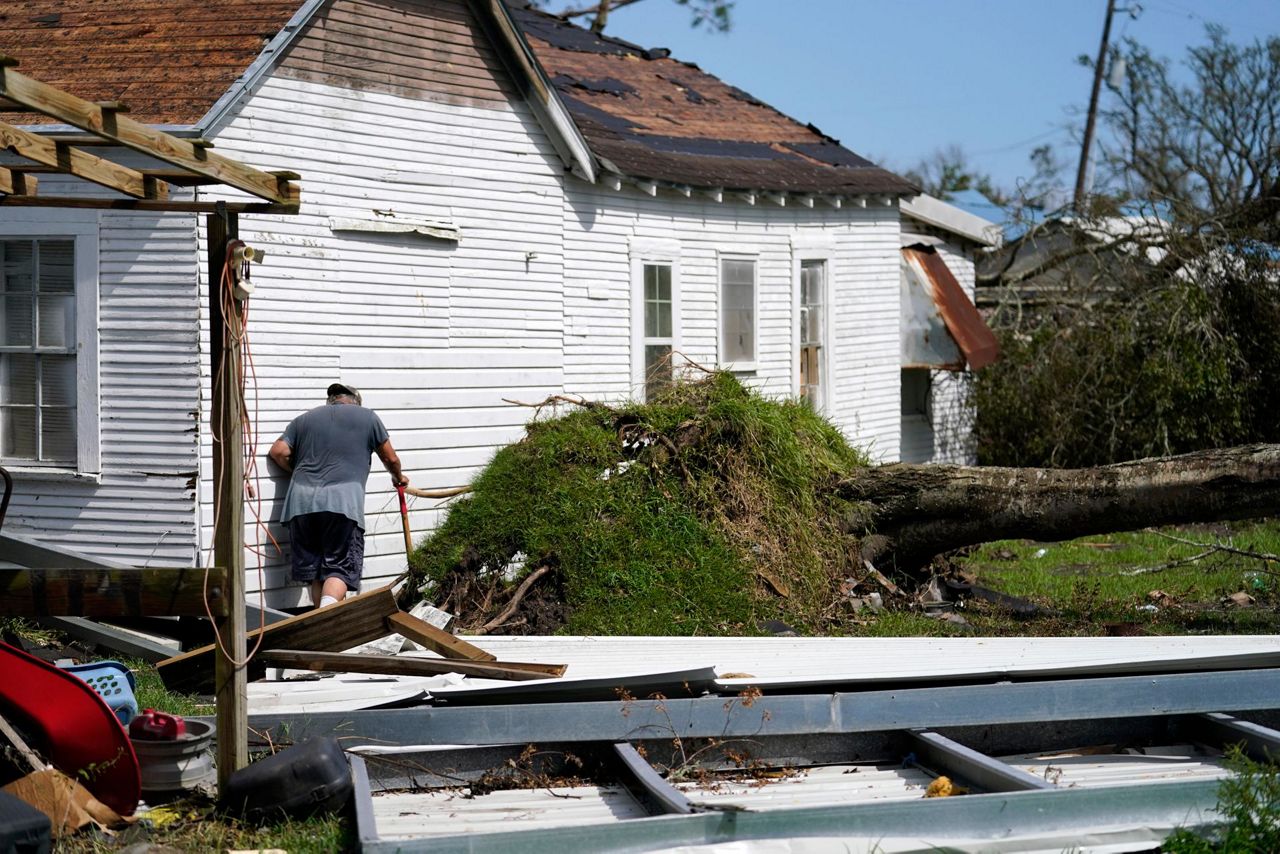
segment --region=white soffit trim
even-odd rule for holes
[[[211,138],[234,117],[235,113],[263,84],[277,61],[284,51],[328,0],[306,0],[285,25],[267,44],[258,57],[197,123],[196,127],[200,135]]]
[[[469,0],[469,5],[480,18],[487,18],[491,26],[505,43],[511,56],[513,68],[536,118],[548,134],[554,147],[573,173],[589,183],[596,183],[595,161],[588,145],[565,107],[502,0]]]
[[[924,194],[920,194],[909,199],[903,198],[900,203],[903,215],[987,246],[998,245],[1000,228],[997,224],[934,197]]]

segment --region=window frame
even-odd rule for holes
[[[805,236],[797,235],[792,237],[791,347],[791,395],[798,400],[800,392],[800,337],[799,332],[800,296],[802,269],[805,262],[820,262],[824,265],[823,298],[824,315],[822,323],[823,338],[820,365],[821,376],[825,378],[821,406],[817,411],[821,414],[833,413],[836,397],[833,370],[836,348],[835,322],[836,310],[835,266],[836,246],[834,241],[825,235]]]
[[[645,349],[649,344],[667,344],[667,339],[649,338],[645,333],[645,296],[644,268],[649,265],[669,266],[671,273],[671,301],[672,323],[670,343],[673,354],[680,349],[682,338],[681,307],[680,248],[677,241],[650,239],[635,239],[630,242],[631,378],[632,396],[644,401],[647,397]],[[673,380],[675,372],[673,363]]]
[[[760,348],[760,253],[737,250],[718,250],[716,261],[716,308],[717,360],[721,368],[736,373],[752,373],[758,371]],[[726,358],[727,350],[725,332],[726,309],[724,303],[724,261],[748,261],[752,263],[753,269],[752,317],[753,333],[752,338],[753,350],[749,359],[732,361]]]
[[[19,222],[10,211],[0,212],[0,240],[72,240],[74,252],[76,392],[76,461],[71,465],[18,458],[0,458],[0,462],[13,474],[43,476],[54,478],[97,478],[101,472],[98,314],[99,310],[99,220],[97,211],[62,210],[55,216],[27,209]]]

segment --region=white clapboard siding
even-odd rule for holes
[[[97,556],[137,564],[168,565],[193,563],[196,556],[196,519],[195,506],[199,399],[197,286],[195,217],[189,214],[8,208],[0,211],[0,234],[6,222],[49,223],[49,234],[58,234],[58,222],[96,220],[98,247],[97,268],[99,375],[99,438],[101,471],[93,478],[15,473],[15,491],[4,525]],[[112,196],[109,191],[61,175],[40,175],[40,195]],[[113,151],[112,157],[133,166],[158,164]]]
[[[973,433],[974,413],[968,402],[973,375],[968,370],[959,372],[936,370],[930,372],[929,416],[919,415],[903,416],[901,459],[908,462],[927,462],[969,465],[976,464],[977,457],[976,440]],[[975,271],[971,252],[953,241],[936,244],[936,250],[971,300],[975,292]],[[930,228],[928,232],[945,239],[946,233]],[[921,231],[920,223],[912,222],[913,231]]]
[[[898,369],[898,211],[891,207],[779,207],[771,202],[752,206],[727,194],[723,203],[661,191],[656,198],[630,188],[614,191],[573,182],[567,187],[565,219],[565,382],[569,390],[593,397],[616,399],[632,397],[631,352],[631,273],[628,254],[633,241],[661,241],[679,246],[681,340],[677,349],[708,368],[718,363],[718,252],[739,252],[758,256],[758,369],[741,377],[767,395],[794,395],[797,375],[792,335],[794,294],[793,239],[830,242],[828,264],[834,291],[832,387],[828,389],[828,414],[852,441],[882,460],[897,458],[899,430]]]
[[[466,4],[456,0],[391,5],[370,0],[337,0],[319,16],[282,64],[217,137],[218,151],[264,168],[300,172],[304,213],[290,217],[242,216],[240,238],[266,251],[266,263],[255,267],[250,326],[258,386],[249,395],[257,413],[260,455],[294,415],[324,402],[324,388],[338,377],[361,388],[365,403],[382,417],[413,484],[427,489],[466,485],[490,461],[496,449],[519,438],[532,410],[503,401],[537,402],[563,391],[563,165],[487,45],[472,30]],[[375,461],[366,499],[366,583],[398,575],[406,566],[398,503],[386,475]],[[372,221],[386,214],[448,223],[460,231],[458,243],[414,236],[331,230],[331,219]],[[277,518],[288,480],[262,460],[257,497],[272,534],[285,543]],[[301,590],[287,584],[287,544],[282,555],[268,548],[262,577],[275,605],[299,604]],[[202,536],[208,543],[212,524],[211,448],[205,430],[200,491]],[[416,539],[425,536],[441,519],[440,501],[414,500],[410,523]],[[346,45],[354,28],[373,28],[387,38],[356,57]],[[395,55],[427,49],[430,56],[407,64]],[[248,558],[250,589],[257,589],[256,554]]]

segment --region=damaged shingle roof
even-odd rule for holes
[[[594,153],[627,176],[702,187],[783,192],[838,194],[916,194],[916,186],[850,151],[812,126],[801,124],[750,95],[689,64],[668,58],[666,50],[649,50],[566,23],[557,17],[511,2],[511,13]]]
[[[150,124],[194,125],[243,73],[298,10],[299,0],[11,0],[0,4],[0,52],[19,58],[21,73],[91,101],[121,101],[132,107],[131,118]],[[39,116],[10,116],[4,120],[20,124],[48,123],[52,120]]]

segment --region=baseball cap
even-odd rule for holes
[[[335,395],[346,395],[352,397],[357,403],[362,405],[362,399],[359,391],[356,387],[344,383],[336,382],[329,385],[327,391],[327,395],[331,397]]]

